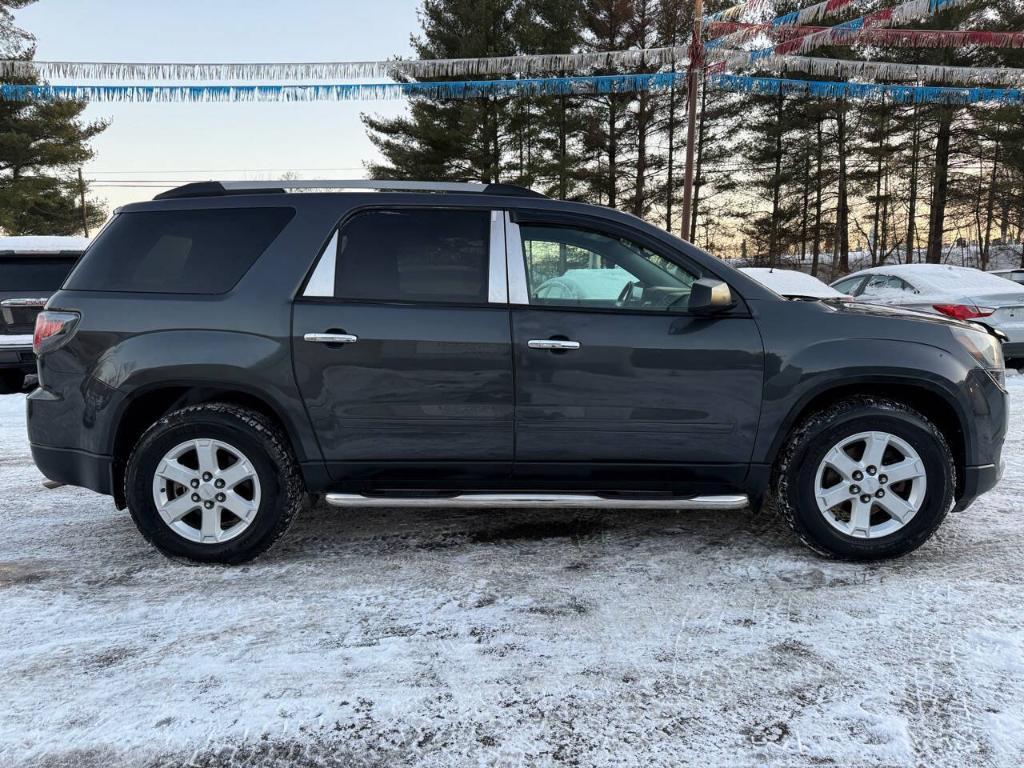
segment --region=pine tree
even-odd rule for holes
[[[372,140],[387,162],[370,164],[368,169],[371,177],[382,178],[480,181],[494,183],[502,180],[503,155],[506,147],[509,99],[492,96],[460,100],[436,99],[418,95],[410,100],[410,115],[391,119],[362,115]],[[419,13],[422,35],[411,39],[417,58],[428,59],[505,56],[515,54],[513,24],[515,0],[425,0]]]
[[[32,102],[0,101],[0,229],[11,235],[49,234],[60,235],[80,233],[102,223],[106,215],[99,203],[87,201],[85,211],[81,202],[87,198],[88,190],[78,173],[82,165],[94,156],[88,142],[107,127],[103,121],[87,123],[81,118],[85,103],[72,101]],[[31,36],[14,26],[11,11],[29,4],[31,0],[0,0],[0,47],[8,57],[30,61],[34,54]],[[38,84],[37,79],[29,77],[10,81],[28,85]]]

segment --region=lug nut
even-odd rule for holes
[[[214,484],[216,488],[221,489],[219,488],[224,488],[226,482],[222,479],[218,478],[215,482]]]
[[[876,491],[875,495],[877,498],[881,498],[885,496],[885,491],[882,489],[880,489]]]
[[[226,497],[224,493],[218,493],[215,498],[216,498],[216,501],[220,502],[224,502],[226,498]]]
[[[859,486],[857,485],[851,485],[849,490],[851,495],[855,495],[859,494],[861,490]]]
[[[871,496],[868,494],[864,494],[860,496],[860,501],[863,503],[867,503],[871,501]]]
[[[215,504],[211,501],[208,501],[204,502],[204,507],[208,509],[212,509],[214,505]]]
[[[212,478],[212,474],[209,472],[204,472],[202,476],[203,481],[205,482],[209,482]]]
[[[191,497],[191,500],[195,502],[199,502],[200,498],[199,494],[195,493],[193,493]]]
[[[195,478],[190,481],[191,488],[198,488],[200,484],[199,478]]]
[[[879,483],[884,484],[888,482],[888,478],[885,474],[881,474],[878,478]]]
[[[852,476],[854,480],[860,482],[863,478],[863,473],[859,470],[855,470],[857,471],[854,471]]]
[[[872,465],[867,467],[867,471],[868,475],[875,475],[877,471],[876,467]]]

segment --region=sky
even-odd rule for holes
[[[42,0],[16,13],[17,24],[37,37],[36,59],[74,61],[290,62],[373,60],[410,54],[409,36],[417,30],[417,0],[184,0],[154,2],[135,0]],[[360,113],[398,115],[405,109],[401,101],[358,101],[337,103],[91,104],[84,113],[86,119],[109,119],[110,127],[92,142],[97,157],[85,167],[86,177],[98,180],[93,193],[112,207],[154,196],[160,189],[99,186],[99,180],[274,179],[291,170],[300,178],[362,178],[364,161],[379,158],[359,119]]]

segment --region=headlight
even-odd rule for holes
[[[995,336],[984,331],[957,327],[951,327],[950,329],[956,339],[992,377],[999,386],[1005,388],[1005,376],[1004,361],[1001,343]]]

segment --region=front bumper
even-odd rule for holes
[[[1007,341],[1002,346],[1003,355],[1006,360],[1019,360],[1024,359],[1024,341]]]
[[[981,495],[994,488],[1002,476],[1005,463],[1001,461],[997,464],[989,464],[977,466],[969,466],[964,468],[963,489],[954,507],[954,511],[958,512],[966,509]]]

